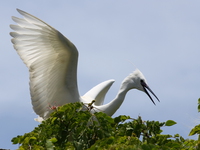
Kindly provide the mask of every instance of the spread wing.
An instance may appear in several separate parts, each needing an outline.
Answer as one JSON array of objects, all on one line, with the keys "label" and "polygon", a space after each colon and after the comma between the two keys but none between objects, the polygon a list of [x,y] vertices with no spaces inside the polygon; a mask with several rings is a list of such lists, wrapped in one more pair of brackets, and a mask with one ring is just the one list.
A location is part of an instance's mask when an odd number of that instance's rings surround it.
[{"label": "spread wing", "polygon": [[92,88],[92,89],[82,96],[82,98],[86,101],[84,102],[91,103],[93,99],[94,101],[95,99],[95,103],[93,103],[97,106],[103,105],[105,97],[105,94],[106,96],[108,90],[109,90],[111,86],[114,82],[114,80],[110,79],[112,80],[108,80],[101,83]]},{"label": "spread wing", "polygon": [[50,110],[48,110],[49,105],[51,106],[58,105],[56,106],[62,105],[66,103],[78,101],[79,97],[77,86],[77,68],[78,52],[75,46],[65,37],[58,31],[52,27],[41,20],[21,10],[17,9],[17,10],[24,18],[11,17],[18,24],[9,26],[15,31],[9,34],[13,37],[12,42],[17,52],[23,61],[29,69],[30,77],[30,89],[33,108],[35,112],[43,118],[47,117]]}]

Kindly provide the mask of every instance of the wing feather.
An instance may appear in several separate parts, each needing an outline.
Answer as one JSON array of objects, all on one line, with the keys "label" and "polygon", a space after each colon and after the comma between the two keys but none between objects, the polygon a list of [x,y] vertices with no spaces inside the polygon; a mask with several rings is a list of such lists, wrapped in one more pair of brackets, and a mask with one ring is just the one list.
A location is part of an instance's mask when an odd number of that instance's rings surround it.
[{"label": "wing feather", "polygon": [[109,80],[108,80],[101,83],[97,85],[90,90],[81,97],[83,98],[85,102],[90,103],[91,103],[92,100],[95,100],[95,105],[98,106],[103,105],[104,101],[106,95],[108,90],[109,90],[111,86],[114,82],[114,80],[113,79]]},{"label": "wing feather", "polygon": [[[52,27],[41,20],[21,10],[17,9],[18,11],[24,18],[11,17],[18,24],[9,26],[15,31],[9,34],[14,38],[11,40],[17,52],[23,61],[29,69],[30,77],[30,89],[33,108],[35,112],[43,118],[48,117],[49,112],[48,107],[50,105],[62,105],[66,103],[78,101],[79,96],[77,86],[76,72],[77,68],[78,52],[75,46],[65,37],[58,31]],[[72,93],[71,90],[75,90]]]}]

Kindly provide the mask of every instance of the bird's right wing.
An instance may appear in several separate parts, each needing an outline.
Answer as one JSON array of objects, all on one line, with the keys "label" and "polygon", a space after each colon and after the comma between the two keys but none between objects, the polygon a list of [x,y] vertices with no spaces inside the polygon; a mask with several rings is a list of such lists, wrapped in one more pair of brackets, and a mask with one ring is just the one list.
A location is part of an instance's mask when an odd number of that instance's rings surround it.
[{"label": "bird's right wing", "polygon": [[110,79],[112,80],[108,80],[101,83],[92,88],[92,89],[82,96],[82,98],[86,101],[84,102],[91,103],[93,99],[94,101],[95,99],[95,103],[93,103],[97,106],[102,105],[104,101],[105,96],[107,92],[110,88],[111,86],[114,82],[114,80]]},{"label": "bird's right wing", "polygon": [[[52,27],[41,20],[21,10],[17,9],[17,10],[24,18],[11,17],[18,24],[9,26],[16,32],[12,32],[9,34],[13,37],[12,42],[17,52],[23,61],[29,69],[30,75],[30,87],[32,103],[34,111],[40,116],[44,118],[47,111],[49,105],[57,105],[57,106],[65,104],[69,102],[77,101],[76,97],[79,97],[77,86],[76,72],[77,68],[78,52],[75,46],[65,37],[58,31]],[[71,96],[70,88],[75,91]]]}]

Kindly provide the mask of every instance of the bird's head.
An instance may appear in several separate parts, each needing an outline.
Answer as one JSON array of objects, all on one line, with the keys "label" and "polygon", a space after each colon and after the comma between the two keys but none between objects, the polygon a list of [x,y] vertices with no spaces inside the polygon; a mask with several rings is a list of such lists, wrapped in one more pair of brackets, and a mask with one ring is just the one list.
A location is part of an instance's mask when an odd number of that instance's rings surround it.
[{"label": "bird's head", "polygon": [[148,92],[148,91],[152,93],[159,102],[159,99],[157,97],[147,84],[147,82],[144,76],[140,70],[136,69],[136,70],[124,79],[123,83],[124,87],[126,87],[128,90],[133,89],[137,89],[146,93],[154,104],[155,104],[155,103],[152,98]]}]

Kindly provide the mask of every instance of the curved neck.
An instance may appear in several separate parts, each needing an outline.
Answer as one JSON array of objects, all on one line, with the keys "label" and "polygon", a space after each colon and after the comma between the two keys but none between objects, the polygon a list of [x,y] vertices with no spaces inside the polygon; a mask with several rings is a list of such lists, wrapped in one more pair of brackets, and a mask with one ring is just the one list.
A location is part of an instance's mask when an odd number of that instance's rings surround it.
[{"label": "curved neck", "polygon": [[124,86],[123,83],[116,97],[110,102],[104,105],[99,106],[95,106],[98,110],[95,111],[101,111],[105,113],[110,116],[112,116],[117,110],[121,105],[123,102],[125,98],[126,94],[130,89],[127,88],[127,86]]}]

